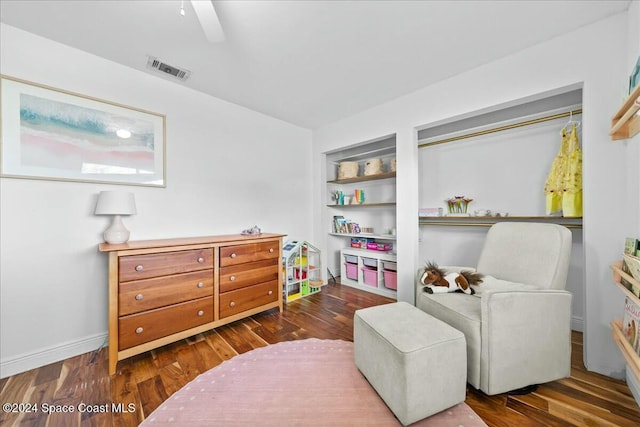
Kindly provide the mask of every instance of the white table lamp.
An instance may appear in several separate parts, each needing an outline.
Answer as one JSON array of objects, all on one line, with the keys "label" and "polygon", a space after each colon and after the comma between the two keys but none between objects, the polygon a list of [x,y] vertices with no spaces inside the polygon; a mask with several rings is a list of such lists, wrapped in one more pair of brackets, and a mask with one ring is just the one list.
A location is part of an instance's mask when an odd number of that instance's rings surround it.
[{"label": "white table lamp", "polygon": [[121,215],[132,215],[137,213],[135,203],[134,194],[129,192],[119,191],[101,191],[99,195],[95,210],[95,215],[113,215],[113,221],[110,227],[105,230],[104,235],[105,242],[115,244],[120,243],[124,243],[129,240],[130,233],[125,227],[121,219]]}]

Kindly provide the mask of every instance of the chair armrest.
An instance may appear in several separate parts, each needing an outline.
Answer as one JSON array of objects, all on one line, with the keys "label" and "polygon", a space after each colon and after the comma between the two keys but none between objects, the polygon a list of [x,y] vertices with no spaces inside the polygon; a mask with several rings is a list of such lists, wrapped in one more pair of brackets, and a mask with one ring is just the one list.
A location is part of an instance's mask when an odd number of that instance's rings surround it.
[{"label": "chair armrest", "polygon": [[483,390],[500,393],[532,384],[537,384],[568,376],[570,372],[571,360],[571,311],[572,293],[562,290],[519,290],[515,291],[489,291],[483,294],[481,299],[482,333],[481,365]]}]

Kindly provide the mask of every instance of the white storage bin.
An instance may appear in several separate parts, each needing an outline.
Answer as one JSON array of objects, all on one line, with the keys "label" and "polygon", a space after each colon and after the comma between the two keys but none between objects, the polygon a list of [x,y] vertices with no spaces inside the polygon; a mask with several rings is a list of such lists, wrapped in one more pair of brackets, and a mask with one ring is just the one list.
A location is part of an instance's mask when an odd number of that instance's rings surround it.
[{"label": "white storage bin", "polygon": [[397,271],[397,263],[392,261],[383,261],[383,269],[393,271]]},{"label": "white storage bin", "polygon": [[357,256],[351,255],[344,255],[345,261],[350,264],[357,264],[358,262]]},{"label": "white storage bin", "polygon": [[371,267],[377,269],[377,259],[362,257],[363,264],[366,266]]}]

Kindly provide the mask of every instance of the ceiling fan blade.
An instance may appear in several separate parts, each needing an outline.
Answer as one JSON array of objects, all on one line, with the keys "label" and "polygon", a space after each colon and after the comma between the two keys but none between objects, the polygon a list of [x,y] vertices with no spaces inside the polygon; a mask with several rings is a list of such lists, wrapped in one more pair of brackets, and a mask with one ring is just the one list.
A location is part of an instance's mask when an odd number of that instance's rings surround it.
[{"label": "ceiling fan blade", "polygon": [[218,43],[225,40],[225,36],[221,26],[213,4],[211,0],[191,0],[192,5],[198,19],[208,41],[212,43]]}]

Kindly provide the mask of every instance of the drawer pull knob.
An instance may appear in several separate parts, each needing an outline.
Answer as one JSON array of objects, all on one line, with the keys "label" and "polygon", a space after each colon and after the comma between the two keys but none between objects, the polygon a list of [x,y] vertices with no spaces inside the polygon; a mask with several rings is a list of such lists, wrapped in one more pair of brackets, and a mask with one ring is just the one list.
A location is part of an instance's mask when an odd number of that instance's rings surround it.
[{"label": "drawer pull knob", "polygon": [[135,297],[135,299],[139,301],[143,299],[143,294],[137,294]]},{"label": "drawer pull knob", "polygon": [[137,265],[135,268],[136,271],[138,272],[143,271],[144,268],[143,265]]},{"label": "drawer pull knob", "polygon": [[231,307],[235,307],[235,302],[233,301],[231,301],[229,305]]},{"label": "drawer pull knob", "polygon": [[202,316],[204,315],[204,311],[203,310],[199,310],[197,314],[198,316]]},{"label": "drawer pull knob", "polygon": [[202,288],[204,287],[204,283],[202,282],[198,282],[197,286],[198,288]]},{"label": "drawer pull knob", "polygon": [[270,289],[268,292],[268,295],[272,295],[273,293],[272,289],[271,291]]},{"label": "drawer pull knob", "polygon": [[274,251],[273,247],[272,249],[271,247],[269,250],[270,253],[273,253]]},{"label": "drawer pull knob", "polygon": [[197,259],[198,263],[202,263],[204,262],[204,258],[202,257],[200,257]]},{"label": "drawer pull knob", "polygon": [[233,253],[229,256],[233,259],[236,258],[236,253]]},{"label": "drawer pull knob", "polygon": [[145,330],[141,327],[139,327],[135,330],[136,334],[140,334]]},{"label": "drawer pull knob", "polygon": [[236,277],[235,279],[235,276],[230,276],[229,279],[231,281],[235,281]]}]

